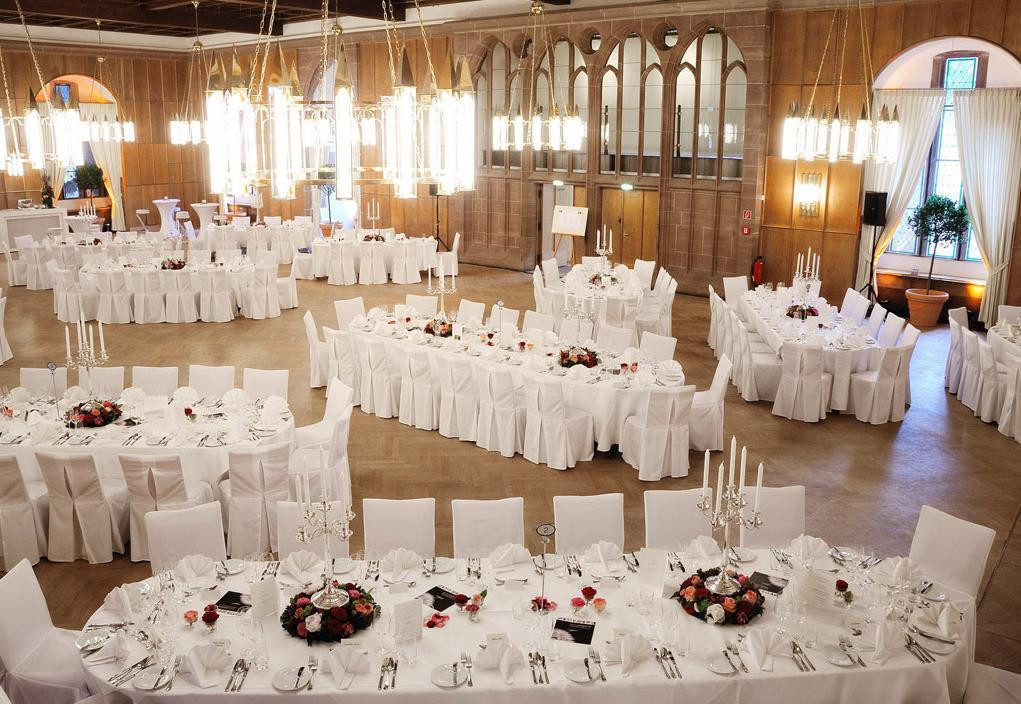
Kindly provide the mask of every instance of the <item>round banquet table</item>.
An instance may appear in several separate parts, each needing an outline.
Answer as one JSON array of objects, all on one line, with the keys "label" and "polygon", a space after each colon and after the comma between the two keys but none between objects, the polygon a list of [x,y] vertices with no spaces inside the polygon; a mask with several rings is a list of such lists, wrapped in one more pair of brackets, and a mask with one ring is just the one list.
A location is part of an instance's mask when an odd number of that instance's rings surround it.
[{"label": "round banquet table", "polygon": [[[988,331],[987,336],[987,340],[992,349],[993,355],[996,360],[1001,362],[1008,357],[1012,357],[1021,362],[1021,327],[1017,326],[1005,330],[996,326]],[[1011,330],[1018,330],[1017,333],[1011,334]]]},{"label": "round banquet table", "polygon": [[[786,317],[777,305],[775,292],[754,290],[745,293],[740,300],[742,314],[750,329],[758,333],[772,350],[779,355],[784,341],[805,342],[808,335],[821,335],[823,344],[823,369],[833,376],[829,408],[834,411],[845,411],[849,408],[850,396],[850,378],[852,374],[866,371],[877,364],[881,349],[874,338],[862,329],[847,325],[843,321],[835,320],[820,328],[817,317],[811,317],[804,321]],[[819,298],[819,302],[825,306],[825,299]],[[778,324],[778,315],[784,316]],[[861,337],[853,336],[857,330]]]},{"label": "round banquet table", "polygon": [[[320,238],[313,241],[310,246],[312,255],[314,276],[318,278],[327,277],[329,273],[330,259],[330,245],[331,239]],[[354,251],[355,257],[354,266],[357,273],[364,247],[378,247],[382,249],[385,268],[388,274],[391,273],[394,254],[393,241],[366,241],[354,239]],[[412,248],[411,256],[417,257],[419,271],[427,269],[426,255],[432,251],[433,237],[409,237],[404,240],[418,246],[417,250]]]},{"label": "round banquet table", "polygon": [[[377,691],[382,656],[393,653],[393,638],[385,632],[393,605],[416,597],[436,585],[471,595],[484,587],[459,581],[464,572],[463,563],[452,572],[437,575],[413,574],[418,584],[395,594],[381,581],[365,581],[361,562],[335,578],[371,589],[384,618],[344,643],[367,653],[368,672],[355,675],[348,690],[337,689],[330,673],[321,667],[311,691],[300,692],[301,702],[371,702],[389,696],[405,702],[470,701],[503,704],[520,704],[521,700],[553,704],[576,702],[615,704],[635,696],[645,704],[675,704],[679,702],[754,702],[758,704],[860,704],[864,702],[920,702],[942,704],[960,701],[973,657],[975,607],[972,599],[954,600],[964,617],[959,644],[949,655],[937,655],[935,664],[922,664],[901,646],[883,665],[873,662],[861,639],[852,638],[868,667],[839,667],[825,659],[820,646],[833,644],[849,631],[842,625],[843,609],[810,611],[807,623],[817,631],[819,646],[805,650],[817,671],[801,672],[790,658],[777,655],[772,672],[759,672],[746,651],[742,655],[751,673],[717,676],[706,668],[707,656],[715,657],[741,632],[737,626],[711,626],[683,613],[677,601],[656,598],[650,588],[639,584],[637,575],[618,568],[624,579],[608,589],[609,579],[595,585],[608,604],[602,615],[583,614],[579,617],[596,622],[592,644],[600,653],[620,629],[650,636],[649,622],[637,610],[659,614],[664,625],[656,628],[670,645],[684,639],[691,649],[684,658],[673,645],[681,679],[667,679],[654,658],[643,660],[624,678],[619,665],[603,661],[606,682],[573,683],[564,677],[564,662],[585,657],[589,649],[581,643],[549,640],[553,620],[534,616],[524,606],[539,590],[539,576],[525,563],[528,583],[515,590],[496,583],[487,559],[482,561],[482,581],[489,591],[479,621],[471,622],[452,605],[446,612],[450,617],[444,628],[422,629],[421,642],[400,654],[395,689]],[[322,665],[332,644],[312,644],[287,636],[275,615],[262,621],[269,664],[261,671],[252,666],[240,692],[224,693],[230,666],[214,686],[201,690],[184,669],[176,678],[172,691],[144,692],[127,683],[117,690],[138,703],[178,701],[200,704],[291,701],[296,697],[274,691],[270,678],[280,669],[305,665],[313,654]],[[250,643],[238,630],[246,616],[222,615],[212,635],[199,623],[189,630],[180,616],[187,609],[200,610],[229,590],[248,594],[249,584],[238,574],[178,604],[171,597],[160,627],[171,630],[174,654],[185,655],[193,646],[215,640],[228,641],[231,664]],[[502,633],[525,654],[536,649],[546,655],[549,685],[536,686],[526,664],[512,670],[512,684],[507,684],[498,670],[484,670],[477,664],[478,645],[494,633]],[[465,651],[477,660],[472,672],[474,686],[443,690],[428,681],[433,667],[454,661]],[[127,660],[97,664],[82,662],[91,689],[110,693],[109,677],[148,655],[142,644],[131,639]],[[570,598],[593,579],[585,562],[585,577],[569,579],[547,571],[545,594],[560,605],[553,617],[571,617]],[[777,628],[774,596],[766,594],[765,612],[750,625]],[[767,551],[761,549],[741,571],[773,573]],[[280,608],[300,589],[276,576]],[[89,620],[95,623],[117,622],[114,613],[100,609]],[[666,586],[672,592],[687,573],[666,573]],[[688,570],[712,564],[681,555]],[[423,620],[431,613],[423,608]]]},{"label": "round banquet table", "polygon": [[[473,344],[416,333],[424,321],[414,321],[407,325],[413,328],[409,334],[403,325],[355,318],[349,329],[356,356],[364,346],[357,343],[360,338],[375,336],[386,340],[388,355],[393,354],[397,362],[403,364],[413,347],[423,346],[431,356],[467,356],[472,359],[500,365],[510,372],[516,387],[520,387],[526,377],[537,379],[560,378],[566,404],[572,408],[583,410],[593,416],[596,446],[599,451],[608,451],[622,440],[624,425],[628,416],[645,414],[650,393],[653,389],[664,388],[655,375],[657,364],[649,360],[641,360],[640,365],[654,370],[651,376],[636,375],[627,387],[623,387],[618,376],[608,373],[601,373],[596,382],[590,377],[574,378],[560,367],[540,370],[526,367],[530,361],[544,360],[548,353],[558,354],[560,349],[569,345],[538,345],[530,352],[516,352],[515,341],[510,342],[511,347],[482,347],[474,344],[477,335],[466,326],[465,339],[471,338]],[[612,368],[617,366],[617,357],[597,349],[599,359]],[[679,379],[671,380],[674,387],[684,385],[683,372]]]},{"label": "round banquet table", "polygon": [[[213,485],[227,469],[227,458],[229,451],[293,440],[294,416],[288,411],[277,418],[265,418],[269,425],[264,430],[256,419],[258,400],[232,410],[216,405],[214,400],[194,405],[198,420],[172,424],[165,417],[176,407],[169,405],[166,397],[149,397],[136,408],[126,407],[122,418],[137,417],[143,422],[135,426],[115,425],[69,432],[72,437],[63,440],[69,433],[57,420],[56,410],[51,399],[40,399],[22,404],[14,404],[15,413],[23,418],[25,412],[34,412],[30,426],[17,419],[0,418],[0,451],[15,455],[27,480],[43,480],[34,453],[39,452],[93,455],[100,476],[122,479],[123,475],[118,455],[180,455],[185,479],[203,481]],[[249,430],[253,424],[260,428],[257,435]],[[20,442],[11,443],[20,436],[25,436]],[[83,444],[87,436],[93,439]],[[165,437],[165,444],[158,444]]]}]

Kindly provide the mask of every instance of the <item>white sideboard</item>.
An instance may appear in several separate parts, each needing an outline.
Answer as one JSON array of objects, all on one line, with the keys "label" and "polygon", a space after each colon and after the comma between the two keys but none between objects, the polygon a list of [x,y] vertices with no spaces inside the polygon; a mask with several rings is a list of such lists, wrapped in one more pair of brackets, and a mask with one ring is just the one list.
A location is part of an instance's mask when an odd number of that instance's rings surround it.
[{"label": "white sideboard", "polygon": [[51,209],[10,209],[0,210],[0,241],[7,242],[11,248],[15,250],[15,237],[30,235],[37,241],[45,239],[50,228],[60,228],[66,231],[65,220],[67,213],[64,208],[53,208]]}]

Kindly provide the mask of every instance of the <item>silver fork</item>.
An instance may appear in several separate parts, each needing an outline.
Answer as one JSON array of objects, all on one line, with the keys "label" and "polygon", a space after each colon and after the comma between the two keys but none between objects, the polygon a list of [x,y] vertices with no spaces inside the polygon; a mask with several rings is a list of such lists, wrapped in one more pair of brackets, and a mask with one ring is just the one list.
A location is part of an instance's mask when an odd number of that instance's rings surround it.
[{"label": "silver fork", "polygon": [[744,662],[735,643],[728,643],[727,647],[730,651],[736,658],[743,672],[747,674],[749,671]]},{"label": "silver fork", "polygon": [[601,658],[595,648],[589,647],[589,656],[592,661],[596,664],[599,670],[599,674],[601,682],[606,682],[605,674],[604,673],[601,662]]},{"label": "silver fork", "polygon": [[308,667],[311,673],[307,687],[307,689],[311,691],[313,688],[313,684],[314,680],[318,667],[318,659],[314,656],[309,656]]},{"label": "silver fork", "polygon": [[472,671],[472,663],[471,659],[466,652],[461,652],[461,663],[465,668],[467,672],[467,681],[469,687],[473,687]]}]

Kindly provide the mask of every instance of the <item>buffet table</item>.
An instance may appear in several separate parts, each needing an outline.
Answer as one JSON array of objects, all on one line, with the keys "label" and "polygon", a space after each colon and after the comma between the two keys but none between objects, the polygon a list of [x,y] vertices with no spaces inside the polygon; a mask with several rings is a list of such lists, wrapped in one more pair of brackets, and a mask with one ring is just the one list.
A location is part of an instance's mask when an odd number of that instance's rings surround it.
[{"label": "buffet table", "polygon": [[[611,704],[635,697],[648,704],[673,704],[677,702],[754,702],[758,704],[896,702],[950,703],[960,701],[973,657],[975,601],[946,593],[962,616],[957,643],[934,656],[936,662],[923,664],[899,642],[885,663],[874,662],[868,647],[870,627],[858,638],[843,623],[848,613],[860,620],[862,615],[835,607],[779,623],[777,597],[767,593],[763,613],[747,627],[709,625],[684,613],[677,601],[662,598],[620,562],[608,563],[612,578],[597,564],[582,560],[583,578],[565,576],[563,567],[545,572],[545,595],[560,605],[550,616],[537,615],[528,605],[539,592],[540,572],[532,563],[521,563],[510,573],[493,572],[487,559],[480,561],[481,580],[466,581],[464,562],[438,558],[442,575],[415,569],[399,589],[368,577],[364,563],[338,559],[336,579],[369,589],[382,610],[370,628],[345,640],[343,645],[316,643],[310,646],[284,632],[276,615],[261,620],[264,639],[255,635],[249,616],[222,614],[212,634],[200,622],[189,628],[181,616],[187,609],[202,610],[230,589],[247,595],[252,587],[241,574],[229,576],[179,603],[165,591],[164,614],[152,636],[165,639],[155,655],[168,661],[214,639],[227,643],[231,664],[246,650],[267,656],[261,670],[252,665],[238,692],[224,692],[231,666],[203,690],[185,670],[175,677],[173,690],[143,691],[129,681],[116,688],[134,702],[270,702],[288,698],[270,683],[285,668],[292,668],[284,681],[287,689],[296,671],[316,656],[320,667],[311,690],[299,693],[302,702],[367,702],[390,696],[403,701],[472,701],[517,704],[521,702],[595,702]],[[418,643],[394,642],[392,617],[395,604],[409,602],[436,585],[469,595],[489,589],[478,620],[473,622],[454,605],[445,610],[448,619],[441,628],[422,628]],[[791,636],[806,644],[805,652],[815,671],[801,671],[792,658],[778,652],[770,672],[759,670],[747,649],[741,647],[741,659],[750,671],[709,671],[710,663],[719,670],[723,649],[754,629],[781,630],[780,650],[789,653]],[[609,642],[628,633],[644,636],[655,646],[671,649],[681,678],[667,678],[663,668],[652,656],[641,658],[626,677],[607,651]],[[509,684],[499,669],[482,669],[483,645],[501,636],[523,654],[540,652],[549,684],[536,684],[527,661],[509,670]],[[347,689],[339,689],[324,665],[331,647],[353,648],[367,655],[367,670],[352,676]],[[591,657],[589,646],[563,638],[555,618],[575,618],[595,623],[590,646],[603,655],[601,664],[589,663],[591,677],[574,682],[565,675],[570,670],[577,679],[583,657]],[[130,639],[126,658],[98,665],[82,659],[91,689],[110,692],[109,678],[150,653],[140,643]],[[434,669],[459,660],[463,652],[473,657],[472,686],[442,687],[430,681]],[[279,608],[302,589],[291,584],[283,569],[263,578],[264,564],[255,562],[252,579],[275,579]],[[589,606],[575,617],[569,604],[590,583],[607,605],[601,614]],[[767,551],[750,551],[753,561],[740,565],[742,572],[776,574]],[[849,637],[856,653],[867,663],[864,667],[831,655],[840,636]],[[392,689],[380,690],[381,663],[390,656],[399,662]],[[715,562],[678,552],[688,571]],[[687,571],[666,572],[666,592],[674,592]],[[101,608],[89,621],[108,624],[118,619],[115,613]],[[159,596],[160,582],[153,577],[143,619]],[[422,607],[423,622],[434,612]],[[908,624],[898,620],[891,628],[902,629]],[[528,580],[500,582],[510,576]]]},{"label": "buffet table", "polygon": [[65,219],[67,214],[65,209],[61,208],[42,209],[38,208],[28,209],[8,209],[0,210],[0,241],[6,242],[11,248],[15,249],[15,237],[27,235],[31,235],[35,240],[44,240],[51,228],[58,228],[62,231],[66,230]]}]

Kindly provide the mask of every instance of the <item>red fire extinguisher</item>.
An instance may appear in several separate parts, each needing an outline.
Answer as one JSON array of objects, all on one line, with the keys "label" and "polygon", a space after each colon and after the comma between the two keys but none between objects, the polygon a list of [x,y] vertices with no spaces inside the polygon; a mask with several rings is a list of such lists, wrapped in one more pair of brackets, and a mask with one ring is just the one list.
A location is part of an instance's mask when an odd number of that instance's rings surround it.
[{"label": "red fire extinguisher", "polygon": [[753,286],[758,286],[763,283],[764,265],[763,257],[759,254],[754,261],[751,268],[751,279]]}]

